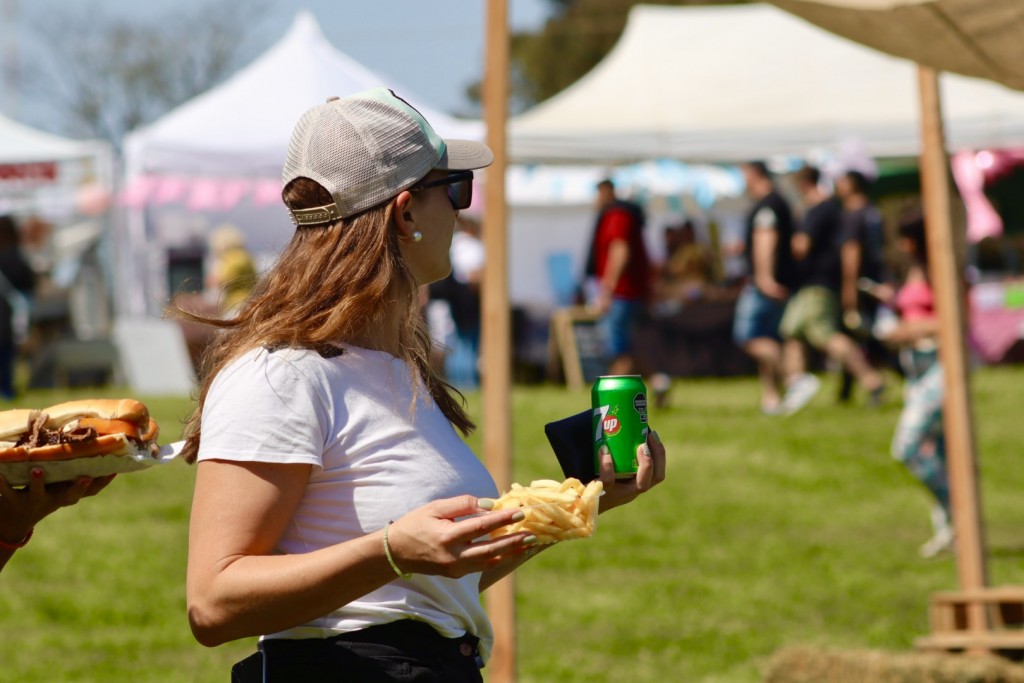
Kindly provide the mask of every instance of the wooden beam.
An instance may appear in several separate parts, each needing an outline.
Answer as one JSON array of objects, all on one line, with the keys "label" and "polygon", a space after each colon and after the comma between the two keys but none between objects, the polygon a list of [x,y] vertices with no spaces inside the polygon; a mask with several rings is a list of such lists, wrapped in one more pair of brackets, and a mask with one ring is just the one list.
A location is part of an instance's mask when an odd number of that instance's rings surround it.
[{"label": "wooden beam", "polygon": [[[482,374],[483,428],[484,461],[500,490],[506,490],[511,482],[511,320],[508,290],[507,223],[504,178],[506,169],[506,131],[509,61],[508,13],[507,0],[489,0],[486,4],[486,52],[483,85],[483,107],[488,143],[495,156],[493,165],[486,171],[484,217],[482,229],[486,258],[482,286],[482,357],[485,363]],[[487,668],[490,683],[513,683],[516,679],[516,633],[514,576],[510,575],[489,588],[485,594],[487,610],[495,632],[495,646]]]},{"label": "wooden beam", "polygon": [[[957,567],[961,590],[968,591],[984,588],[987,584],[986,556],[977,473],[966,343],[966,318],[963,235],[954,233],[951,217],[949,166],[945,145],[938,77],[934,69],[919,65],[918,72],[921,119],[921,175],[930,277],[939,321],[939,356],[944,375],[944,397],[943,412],[952,513],[956,534]],[[968,609],[968,629],[976,633],[988,628],[983,604],[971,604]]]}]

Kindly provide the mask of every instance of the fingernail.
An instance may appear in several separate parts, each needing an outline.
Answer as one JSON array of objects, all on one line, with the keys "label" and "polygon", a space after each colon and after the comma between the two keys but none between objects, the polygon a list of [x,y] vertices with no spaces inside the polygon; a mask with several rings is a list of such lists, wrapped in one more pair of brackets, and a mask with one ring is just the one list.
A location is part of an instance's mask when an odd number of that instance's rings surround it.
[{"label": "fingernail", "polygon": [[477,504],[477,508],[485,510],[492,510],[496,502],[492,499],[484,498],[479,498]]},{"label": "fingernail", "polygon": [[662,442],[659,435],[657,431],[652,430],[650,433],[651,435],[657,443],[661,444]]},{"label": "fingernail", "polygon": [[643,455],[649,458],[651,457],[651,452],[649,447],[646,443],[642,443],[644,444],[641,444],[641,451]]},{"label": "fingernail", "polygon": [[31,471],[31,476],[34,478],[42,478],[44,473],[41,468],[33,468]]},{"label": "fingernail", "polygon": [[609,447],[605,444],[602,444],[599,448],[599,452],[598,450],[600,456],[611,455]]},{"label": "fingernail", "polygon": [[521,521],[525,519],[525,513],[521,511],[517,511],[512,515],[511,520],[515,522]]},{"label": "fingernail", "polygon": [[522,541],[523,545],[529,545],[534,543],[537,541],[537,537],[534,535],[529,535],[524,537]]}]

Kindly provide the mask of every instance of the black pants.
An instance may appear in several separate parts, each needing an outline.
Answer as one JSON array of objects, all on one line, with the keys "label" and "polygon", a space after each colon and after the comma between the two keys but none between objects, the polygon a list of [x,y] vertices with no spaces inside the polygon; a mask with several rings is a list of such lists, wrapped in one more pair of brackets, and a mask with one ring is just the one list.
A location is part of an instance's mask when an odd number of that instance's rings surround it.
[{"label": "black pants", "polygon": [[429,624],[408,620],[402,620],[325,639],[266,639],[261,642],[257,653],[236,664],[232,670],[232,683],[327,682],[391,683],[396,682],[423,683],[483,683],[480,668],[482,664],[477,647],[478,639],[468,634],[458,638],[444,638]]}]

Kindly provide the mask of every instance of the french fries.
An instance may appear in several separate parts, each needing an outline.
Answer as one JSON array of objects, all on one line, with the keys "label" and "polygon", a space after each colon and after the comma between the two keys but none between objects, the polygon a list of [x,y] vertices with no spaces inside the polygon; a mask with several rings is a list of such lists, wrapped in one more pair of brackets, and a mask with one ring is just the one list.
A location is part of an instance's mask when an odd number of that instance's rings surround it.
[{"label": "french fries", "polygon": [[526,517],[522,520],[499,528],[491,533],[491,538],[522,531],[535,535],[539,544],[547,544],[567,540],[590,537],[594,533],[598,512],[598,502],[603,489],[601,481],[595,480],[584,486],[577,478],[569,478],[562,482],[551,480],[535,480],[526,488],[514,482],[509,490],[496,500],[493,510],[520,508]]}]

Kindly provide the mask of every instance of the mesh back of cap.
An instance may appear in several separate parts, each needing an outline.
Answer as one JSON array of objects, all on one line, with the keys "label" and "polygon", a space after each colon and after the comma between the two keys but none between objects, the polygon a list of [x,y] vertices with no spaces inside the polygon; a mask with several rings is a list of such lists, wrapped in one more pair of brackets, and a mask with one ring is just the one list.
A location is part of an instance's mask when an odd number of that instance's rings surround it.
[{"label": "mesh back of cap", "polygon": [[393,197],[427,174],[439,160],[441,153],[431,145],[427,134],[419,124],[406,113],[384,102],[356,97],[330,101],[306,111],[293,132],[283,174],[285,184],[298,177],[307,177],[319,183],[331,193],[343,218],[375,206]]}]

